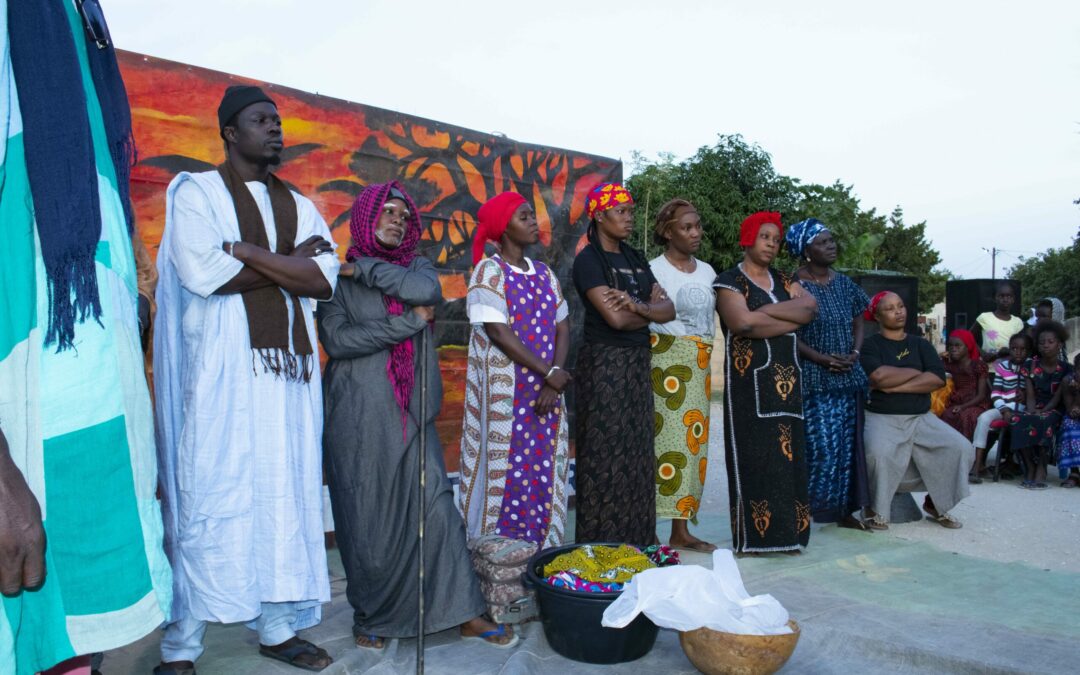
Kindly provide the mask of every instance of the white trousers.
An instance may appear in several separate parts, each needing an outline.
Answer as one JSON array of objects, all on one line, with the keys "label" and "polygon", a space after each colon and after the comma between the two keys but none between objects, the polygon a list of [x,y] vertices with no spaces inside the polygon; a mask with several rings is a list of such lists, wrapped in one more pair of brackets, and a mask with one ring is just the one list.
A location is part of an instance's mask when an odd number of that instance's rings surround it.
[{"label": "white trousers", "polygon": [[[207,622],[188,617],[167,625],[161,644],[162,662],[189,661],[194,663],[204,651],[203,643]],[[264,601],[261,605],[261,613],[255,621],[255,628],[259,636],[260,645],[273,646],[283,643],[296,635],[294,627],[298,616],[297,602],[268,603]]]}]

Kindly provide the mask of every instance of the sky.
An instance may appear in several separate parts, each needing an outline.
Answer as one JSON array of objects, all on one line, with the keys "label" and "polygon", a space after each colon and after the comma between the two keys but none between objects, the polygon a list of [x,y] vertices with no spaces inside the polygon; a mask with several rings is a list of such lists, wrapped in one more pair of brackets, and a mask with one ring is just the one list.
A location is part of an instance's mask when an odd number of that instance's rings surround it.
[{"label": "sky", "polygon": [[901,205],[907,223],[926,221],[928,236],[942,255],[944,267],[963,278],[989,278],[992,248],[998,247],[997,276],[1022,257],[1070,244],[1080,221],[1080,99],[1080,2],[1030,0],[1024,3],[968,0],[894,3],[844,1],[755,3],[699,0],[492,2],[324,0],[106,0],[103,4],[116,47],[489,132],[498,131],[514,139],[624,159],[627,173],[634,150],[651,157],[669,151],[680,161],[723,134],[739,134],[771,153],[777,171],[812,183],[852,185],[864,208],[888,212]]}]

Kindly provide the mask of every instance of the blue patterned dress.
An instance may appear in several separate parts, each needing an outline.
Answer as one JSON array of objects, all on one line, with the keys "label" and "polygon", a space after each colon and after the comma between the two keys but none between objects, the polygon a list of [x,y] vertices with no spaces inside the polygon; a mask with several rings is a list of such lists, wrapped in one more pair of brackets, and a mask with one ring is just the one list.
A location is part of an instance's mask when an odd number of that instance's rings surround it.
[{"label": "blue patterned dress", "polygon": [[[848,373],[834,373],[816,363],[801,361],[803,372],[803,390],[811,514],[815,522],[836,522],[869,503],[869,497],[861,435],[862,400],[867,387],[867,377],[858,360]],[[798,330],[797,335],[803,343],[824,354],[850,354],[853,349],[852,320],[863,312],[869,302],[866,293],[847,276],[836,272],[833,279],[824,284],[809,282],[802,283],[818,301],[819,315],[814,321]]]}]

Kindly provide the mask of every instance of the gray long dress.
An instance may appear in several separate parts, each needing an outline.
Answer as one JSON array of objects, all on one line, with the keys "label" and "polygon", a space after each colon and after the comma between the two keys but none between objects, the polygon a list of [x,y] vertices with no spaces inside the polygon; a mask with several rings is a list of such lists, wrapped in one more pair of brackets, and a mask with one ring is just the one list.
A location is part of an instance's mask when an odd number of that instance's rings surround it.
[{"label": "gray long dress", "polygon": [[[347,575],[347,597],[354,610],[354,633],[392,638],[417,636],[418,516],[418,420],[420,407],[419,333],[428,325],[411,310],[411,306],[436,304],[442,298],[437,274],[429,260],[418,256],[408,268],[371,258],[357,259],[354,279],[342,278],[331,301],[318,305],[319,339],[330,358],[324,374],[324,453],[338,545]],[[485,606],[467,551],[463,520],[456,509],[434,421],[441,407],[442,385],[434,344],[429,346],[426,468],[425,591],[425,632],[430,633],[456,626],[483,613]],[[407,339],[413,339],[416,380],[410,405],[406,444],[403,440],[401,416],[386,369],[391,346]],[[382,299],[385,292],[407,306],[401,316],[389,316]]]}]

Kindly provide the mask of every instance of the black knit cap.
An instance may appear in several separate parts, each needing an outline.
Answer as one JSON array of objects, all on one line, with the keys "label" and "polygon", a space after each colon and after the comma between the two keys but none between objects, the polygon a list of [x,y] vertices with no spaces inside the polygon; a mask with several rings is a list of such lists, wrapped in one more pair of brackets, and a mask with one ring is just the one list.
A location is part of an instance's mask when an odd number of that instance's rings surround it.
[{"label": "black knit cap", "polygon": [[224,128],[234,115],[250,105],[260,102],[268,102],[277,105],[260,87],[248,85],[233,85],[226,89],[218,109],[219,131],[223,131]]}]

